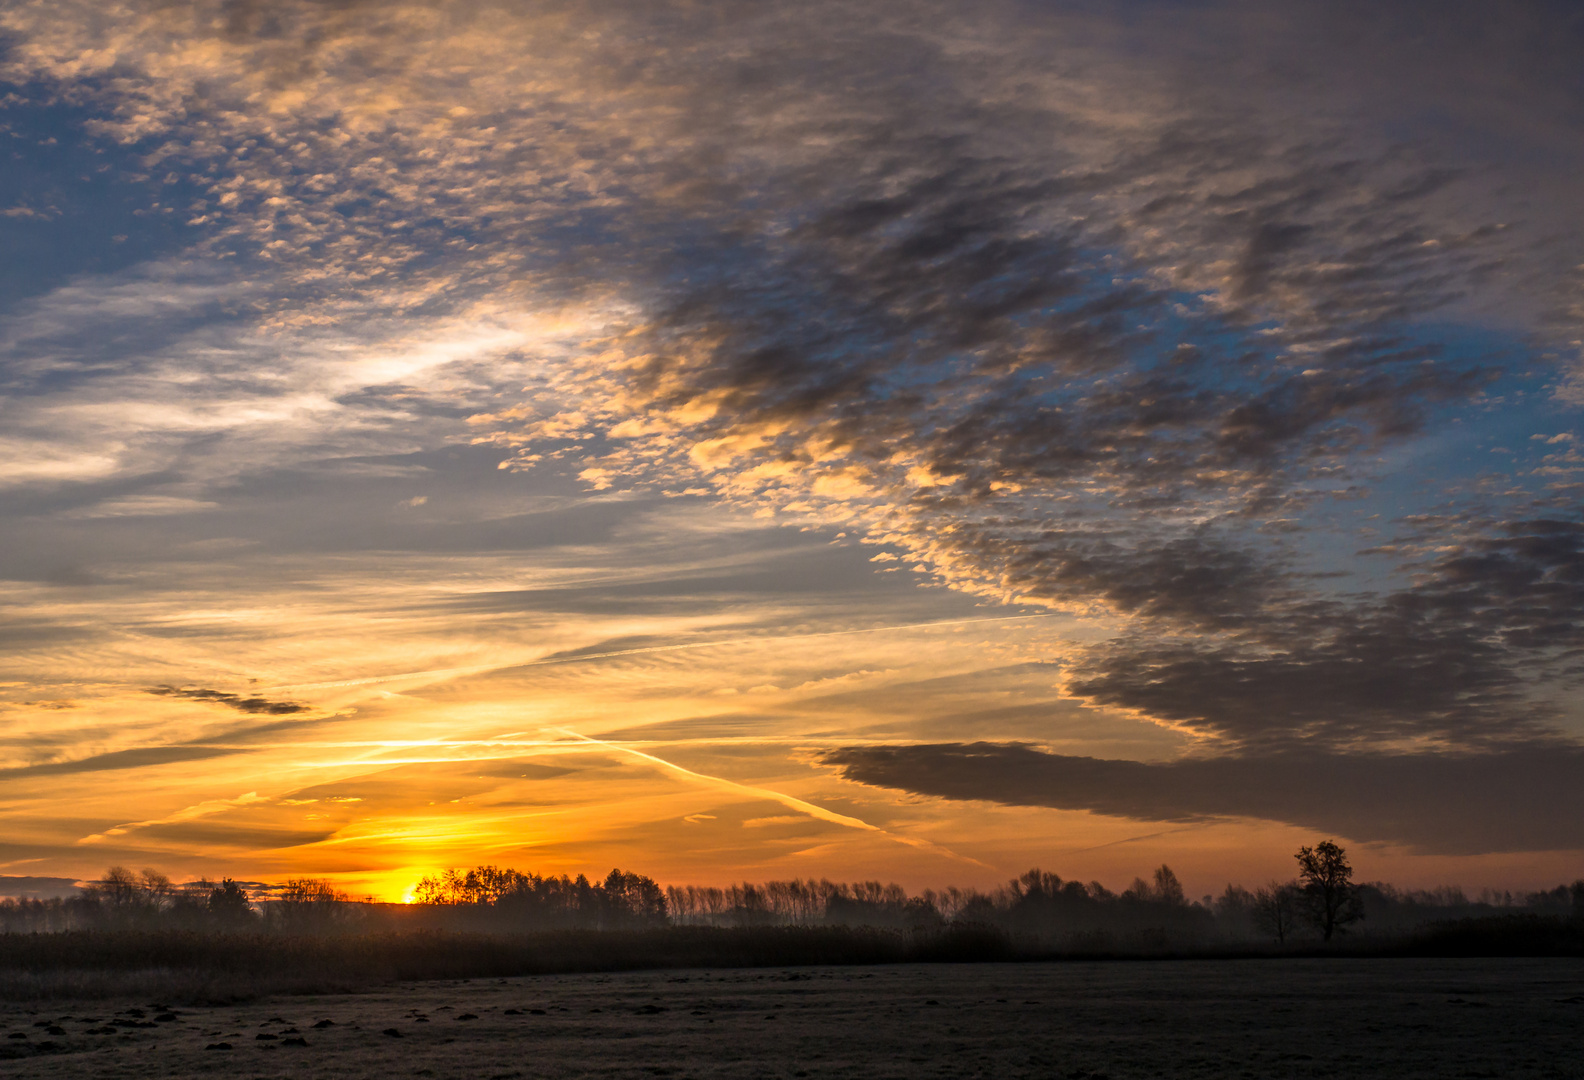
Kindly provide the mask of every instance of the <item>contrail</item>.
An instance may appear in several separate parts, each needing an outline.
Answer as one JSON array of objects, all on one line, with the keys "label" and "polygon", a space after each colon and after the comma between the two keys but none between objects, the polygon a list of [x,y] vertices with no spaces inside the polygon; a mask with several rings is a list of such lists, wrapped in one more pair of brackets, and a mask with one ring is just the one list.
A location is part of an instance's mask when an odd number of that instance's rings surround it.
[{"label": "contrail", "polygon": [[1062,855],[1092,852],[1115,846],[1157,838],[1187,831],[1193,831],[1204,828],[1205,824],[1195,824],[1122,839],[1090,847],[1078,849],[1066,849],[1058,851]]},{"label": "contrail", "polygon": [[720,646],[749,644],[760,642],[814,639],[929,627],[1019,621],[1054,617],[1055,612],[1026,615],[957,620],[950,620],[812,633],[762,636],[639,648],[601,653],[554,658],[503,666],[500,670],[579,662],[579,661],[651,653],[658,653]]},{"label": "contrail", "polygon": [[767,642],[816,639],[922,628],[999,623],[1053,618],[1056,611],[1024,615],[936,621],[800,634],[765,635],[646,647],[534,660],[520,663],[439,669],[319,683],[279,685],[267,688],[259,692],[297,692],[368,685],[418,678],[446,678],[645,654],[672,652]]},{"label": "contrail", "polygon": [[693,771],[651,754],[618,744],[590,737],[566,728],[548,728],[585,743],[596,745],[642,759],[688,779],[720,789],[771,800],[817,819],[855,829],[877,833],[899,843],[934,852],[987,869],[995,869],[977,860],[957,853],[943,846],[923,839],[901,836],[857,818],[841,814],[783,793]]}]

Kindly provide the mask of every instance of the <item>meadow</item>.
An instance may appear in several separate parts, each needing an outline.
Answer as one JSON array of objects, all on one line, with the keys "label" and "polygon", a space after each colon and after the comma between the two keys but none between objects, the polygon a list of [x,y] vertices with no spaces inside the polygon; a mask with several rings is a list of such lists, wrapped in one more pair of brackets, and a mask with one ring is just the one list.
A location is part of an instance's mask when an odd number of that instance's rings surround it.
[{"label": "meadow", "polygon": [[412,905],[354,901],[308,878],[251,890],[233,881],[172,884],[156,872],[114,870],[70,897],[0,902],[0,1069],[9,1077],[445,1077],[460,1080],[572,1077],[1064,1076],[1073,1080],[1153,1076],[1584,1076],[1575,1051],[1584,1028],[1584,887],[1470,899],[1454,890],[1413,893],[1348,882],[1333,936],[1324,936],[1319,893],[1289,883],[1188,901],[1166,867],[1119,893],[1032,870],[995,891],[909,894],[896,886],[800,881],[664,890],[643,876],[616,871],[600,883],[481,868],[430,880]]},{"label": "meadow", "polygon": [[1520,915],[1439,923],[1402,936],[1353,937],[1333,944],[1304,940],[1282,945],[1257,941],[1177,940],[1152,931],[1130,937],[1078,932],[1054,943],[1040,936],[1016,935],[994,926],[963,924],[907,930],[867,926],[665,927],[630,930],[564,930],[523,933],[486,933],[419,930],[301,934],[122,930],[0,935],[0,1001],[27,1003],[136,997],[193,1005],[242,1001],[282,994],[351,993],[402,982],[675,969],[751,969],[771,967],[862,966],[933,963],[968,964],[1065,961],[1370,959],[1584,957],[1584,927],[1575,921]]},{"label": "meadow", "polygon": [[16,1080],[98,1077],[361,1077],[478,1080],[583,1077],[759,1078],[764,1077],[1063,1077],[1072,1080],[1129,1080],[1136,1077],[1466,1077],[1563,1078],[1584,1076],[1584,971],[1575,959],[1276,959],[1263,960],[867,965],[668,970],[395,983],[351,993],[295,995],[190,1007],[141,996],[85,1002],[0,1005],[0,1069]]}]

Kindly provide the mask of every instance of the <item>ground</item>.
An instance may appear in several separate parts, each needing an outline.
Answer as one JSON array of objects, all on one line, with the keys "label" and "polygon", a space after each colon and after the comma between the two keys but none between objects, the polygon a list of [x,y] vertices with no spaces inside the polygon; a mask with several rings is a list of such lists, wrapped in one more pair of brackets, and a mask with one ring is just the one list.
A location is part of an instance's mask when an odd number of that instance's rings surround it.
[{"label": "ground", "polygon": [[1051,1077],[1584,1077],[1584,965],[1576,960],[1335,960],[1090,962],[650,972],[398,984],[358,994],[263,999],[236,1005],[163,1007],[164,1002],[78,1001],[0,1005],[0,1072],[15,1080],[69,1077],[408,1078],[475,1080],[551,1077]]}]

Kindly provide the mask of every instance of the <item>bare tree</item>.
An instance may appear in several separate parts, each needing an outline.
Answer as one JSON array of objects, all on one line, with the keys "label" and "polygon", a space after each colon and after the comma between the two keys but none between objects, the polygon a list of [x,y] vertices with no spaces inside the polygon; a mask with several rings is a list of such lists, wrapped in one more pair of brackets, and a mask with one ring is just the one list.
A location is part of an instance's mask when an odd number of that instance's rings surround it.
[{"label": "bare tree", "polygon": [[112,866],[106,870],[104,875],[93,887],[93,891],[114,910],[119,911],[131,909],[136,905],[140,895],[140,885],[138,876],[126,868],[119,866]]},{"label": "bare tree", "polygon": [[1283,883],[1273,881],[1256,889],[1249,904],[1249,914],[1256,928],[1274,937],[1279,944],[1284,944],[1286,937],[1295,929],[1300,905],[1299,900],[1301,891],[1296,881]]},{"label": "bare tree", "polygon": [[1299,864],[1299,874],[1306,916],[1321,932],[1324,940],[1329,942],[1336,931],[1363,917],[1363,912],[1352,882],[1352,868],[1346,859],[1345,850],[1329,839],[1311,847],[1301,847],[1295,857]]},{"label": "bare tree", "polygon": [[346,901],[347,895],[337,891],[330,881],[321,879],[301,878],[288,880],[279,890],[278,898],[282,903],[301,906],[327,906]]},{"label": "bare tree", "polygon": [[322,932],[330,930],[344,922],[348,898],[346,894],[336,890],[329,880],[309,878],[290,879],[277,891],[272,920],[281,928],[290,931]]},{"label": "bare tree", "polygon": [[152,868],[145,868],[138,876],[138,884],[141,891],[144,905],[156,912],[164,910],[170,903],[175,893],[175,888],[169,877],[163,873]]}]

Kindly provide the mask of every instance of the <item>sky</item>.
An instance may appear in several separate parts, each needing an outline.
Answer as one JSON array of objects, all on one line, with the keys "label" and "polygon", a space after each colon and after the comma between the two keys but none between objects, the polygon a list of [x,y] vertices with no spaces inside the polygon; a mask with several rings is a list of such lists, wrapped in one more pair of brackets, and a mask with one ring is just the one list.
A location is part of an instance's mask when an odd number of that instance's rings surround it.
[{"label": "sky", "polygon": [[1036,866],[1115,888],[1167,861],[1195,895],[1292,876],[1297,845],[1336,837],[1364,880],[1539,888],[1584,872],[1584,205],[1584,13],[1572,2],[1012,0],[459,2],[0,0],[0,895],[150,865],[177,879],[327,877],[350,893],[400,901],[424,873],[481,863],[592,876],[619,865],[673,884],[811,877],[988,886]]}]

